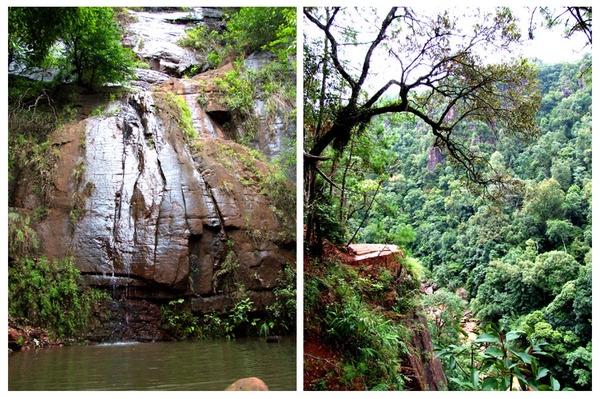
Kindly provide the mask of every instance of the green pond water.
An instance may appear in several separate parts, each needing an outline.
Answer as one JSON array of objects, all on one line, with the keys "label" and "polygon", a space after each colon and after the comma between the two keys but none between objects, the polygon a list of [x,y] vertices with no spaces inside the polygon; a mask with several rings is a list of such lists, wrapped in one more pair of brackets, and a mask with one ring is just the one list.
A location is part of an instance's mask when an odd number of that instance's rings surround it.
[{"label": "green pond water", "polygon": [[207,390],[220,391],[238,379],[249,377],[261,378],[271,390],[296,390],[296,337],[283,337],[280,343],[265,343],[264,339],[252,338],[187,342],[121,343],[108,345],[78,346],[9,353],[8,366],[8,390]]}]

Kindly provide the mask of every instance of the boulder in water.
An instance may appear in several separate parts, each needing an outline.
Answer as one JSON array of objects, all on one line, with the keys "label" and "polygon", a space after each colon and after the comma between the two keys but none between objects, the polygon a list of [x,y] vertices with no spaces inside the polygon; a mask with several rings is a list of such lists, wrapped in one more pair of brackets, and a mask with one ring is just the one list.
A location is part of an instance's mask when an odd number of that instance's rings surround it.
[{"label": "boulder in water", "polygon": [[225,391],[269,391],[268,386],[261,380],[255,377],[249,377],[251,378],[246,378],[238,380],[226,388]]}]

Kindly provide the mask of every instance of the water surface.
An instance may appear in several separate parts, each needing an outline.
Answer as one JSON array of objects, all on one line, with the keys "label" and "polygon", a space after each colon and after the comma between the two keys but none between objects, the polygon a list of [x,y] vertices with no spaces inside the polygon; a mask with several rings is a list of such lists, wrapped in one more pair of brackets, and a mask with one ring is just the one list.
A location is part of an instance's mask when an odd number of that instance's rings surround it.
[{"label": "water surface", "polygon": [[189,342],[131,343],[89,346],[79,346],[10,353],[8,365],[8,390],[222,390],[238,379],[249,377],[257,377],[263,380],[271,390],[296,390],[296,337],[284,337],[280,343],[266,343],[261,339],[254,338]]}]

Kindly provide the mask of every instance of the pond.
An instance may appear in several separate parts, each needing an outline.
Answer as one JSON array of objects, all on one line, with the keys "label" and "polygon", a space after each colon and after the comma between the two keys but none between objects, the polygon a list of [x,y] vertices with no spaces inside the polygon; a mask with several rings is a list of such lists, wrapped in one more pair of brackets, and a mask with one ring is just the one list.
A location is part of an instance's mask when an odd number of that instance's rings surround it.
[{"label": "pond", "polygon": [[119,343],[107,345],[77,346],[10,353],[8,361],[8,390],[210,390],[221,391],[238,379],[249,377],[261,378],[271,390],[296,390],[296,337],[289,336],[276,343],[266,343],[264,339],[254,338],[184,342],[132,343]]}]

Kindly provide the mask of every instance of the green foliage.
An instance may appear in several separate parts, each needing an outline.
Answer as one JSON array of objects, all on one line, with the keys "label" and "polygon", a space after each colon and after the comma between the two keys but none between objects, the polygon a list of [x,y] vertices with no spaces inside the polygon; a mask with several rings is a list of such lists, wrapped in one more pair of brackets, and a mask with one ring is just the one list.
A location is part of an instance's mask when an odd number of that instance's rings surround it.
[{"label": "green foliage", "polygon": [[428,321],[432,338],[434,342],[440,345],[448,345],[458,340],[461,333],[459,323],[464,311],[466,308],[466,302],[454,293],[443,288],[436,291],[432,294],[423,296],[423,307],[429,316]]},{"label": "green foliage", "polygon": [[257,312],[253,309],[254,305],[244,286],[239,283],[236,274],[239,262],[233,250],[234,244],[232,240],[227,243],[228,249],[220,269],[216,272],[213,287],[217,290],[217,283],[221,293],[225,292],[235,301],[222,313],[213,312],[200,314],[193,311],[190,302],[182,298],[174,300],[162,305],[162,328],[177,340],[198,339],[224,338],[231,339],[243,336],[265,336],[275,334],[295,334],[296,308],[295,268],[287,266],[281,272],[277,287],[273,291],[276,300],[263,311]]},{"label": "green foliage", "polygon": [[545,347],[544,365],[556,376],[569,375],[577,375],[583,378],[576,380],[568,379],[565,385],[579,389],[591,389],[591,382],[587,377],[591,372],[591,365],[585,360],[589,356],[586,348],[591,348],[591,340],[584,346],[579,337],[570,330],[560,326],[556,329],[547,321],[556,321],[555,315],[546,311],[546,315],[541,311],[536,311],[527,315],[519,327],[526,331],[535,339],[544,341],[548,344]]},{"label": "green foliage", "polygon": [[10,62],[19,60],[27,65],[43,68],[52,67],[57,69],[62,80],[67,81],[75,77],[78,84],[92,88],[100,86],[105,83],[115,83],[124,81],[132,76],[133,52],[121,46],[119,42],[121,38],[118,26],[114,19],[114,12],[111,8],[93,7],[57,8],[10,8],[9,31]]},{"label": "green foliage", "polygon": [[[283,118],[287,124],[295,117],[295,63],[290,62],[295,54],[295,7],[244,7],[230,16],[226,31],[222,34],[217,31],[211,31],[204,27],[186,31],[188,36],[180,41],[180,45],[193,48],[206,54],[210,67],[217,68],[229,53],[238,53],[233,63],[234,68],[216,81],[225,94],[225,103],[232,112],[232,122],[241,127],[241,136],[236,138],[239,143],[250,146],[254,144],[255,137],[260,130],[267,130],[276,118]],[[266,64],[256,69],[245,68],[244,55],[263,49],[269,51],[277,56]],[[264,100],[267,120],[259,119],[255,109],[255,101]],[[295,162],[295,156],[281,159],[280,163],[285,166],[285,162]]]},{"label": "green foliage", "polygon": [[[581,75],[581,69],[591,68],[591,58],[585,55],[581,61],[551,65],[539,65],[539,88],[542,104],[536,119],[541,130],[541,136],[527,145],[505,133],[496,136],[482,123],[469,123],[455,132],[469,140],[465,145],[490,160],[494,167],[520,180],[521,189],[511,192],[499,188],[501,195],[494,203],[460,185],[458,170],[448,165],[446,153],[442,152],[443,162],[430,169],[433,160],[432,141],[426,137],[427,125],[416,119],[393,117],[381,118],[386,137],[393,138],[389,146],[380,145],[376,128],[360,130],[360,134],[371,137],[371,149],[366,157],[378,159],[377,151],[383,151],[389,169],[384,174],[363,166],[352,169],[354,160],[359,166],[361,161],[358,155],[349,156],[353,141],[348,142],[342,157],[318,164],[322,171],[341,187],[346,164],[359,181],[384,179],[384,183],[356,239],[364,242],[401,242],[408,254],[423,266],[423,276],[449,291],[464,287],[467,291],[471,308],[482,322],[492,322],[517,330],[526,316],[540,310],[542,315],[539,336],[561,336],[544,348],[554,356],[538,356],[539,365],[550,370],[560,385],[580,389],[584,386],[573,382],[574,369],[566,363],[569,354],[586,347],[591,340],[591,186],[591,83]],[[328,194],[316,198],[325,202],[329,219],[338,218],[340,213],[339,189],[330,187],[317,175],[317,191]],[[344,228],[357,229],[366,213],[360,210],[350,216]],[[347,209],[359,208],[364,202],[356,197],[344,196],[348,200]],[[317,118],[316,103],[309,103],[304,118]],[[573,361],[582,377],[586,382],[584,362]],[[449,361],[443,360],[448,376],[459,377],[448,371]],[[322,155],[335,156],[327,149]],[[456,339],[445,343],[458,345]],[[450,388],[458,389],[452,381]]]},{"label": "green foliage", "polygon": [[503,318],[508,318],[525,313],[541,306],[542,302],[539,293],[529,281],[523,277],[534,266],[530,261],[517,259],[515,263],[496,260],[490,262],[485,272],[485,277],[483,282],[478,288],[477,294],[471,305],[479,317],[485,320],[497,321]]},{"label": "green foliage", "polygon": [[181,39],[178,44],[183,47],[187,47],[203,53],[208,53],[207,60],[211,68],[217,68],[231,47],[220,33],[215,30],[210,30],[204,25],[198,28],[186,30],[186,37]]},{"label": "green foliage", "polygon": [[[445,347],[439,347],[436,356],[441,358],[448,362],[450,371],[458,370],[462,373],[455,377],[450,377],[449,380],[456,384],[459,389],[476,391],[485,390],[504,391],[517,389],[514,384],[515,378],[521,390],[560,390],[560,383],[549,374],[549,370],[540,365],[538,358],[546,354],[542,348],[548,343],[536,339],[523,331],[517,330],[507,332],[491,323],[485,328],[485,333],[481,334],[471,343],[459,347],[452,345]],[[470,357],[470,367],[462,367],[460,357]]]},{"label": "green foliage", "polygon": [[540,254],[537,258],[533,267],[525,272],[523,277],[523,281],[531,283],[552,297],[556,297],[561,291],[564,284],[576,278],[579,272],[581,266],[575,260],[572,256],[563,252],[555,251]]},{"label": "green foliage", "polygon": [[221,87],[225,92],[225,102],[233,112],[233,119],[241,125],[243,136],[238,138],[239,143],[247,145],[251,144],[259,129],[265,129],[265,121],[257,118],[254,102],[260,100],[265,102],[267,124],[272,123],[278,115],[289,121],[293,116],[292,108],[295,101],[295,82],[293,78],[293,69],[287,64],[274,60],[258,69],[246,69],[242,61],[234,63],[235,68],[227,73],[223,80],[219,81]]},{"label": "green foliage", "polygon": [[155,98],[159,98],[164,105],[164,110],[176,121],[179,128],[183,133],[183,137],[185,142],[197,150],[202,147],[199,145],[198,134],[194,128],[190,109],[184,99],[174,93],[166,91],[162,91],[155,94]]},{"label": "green foliage", "polygon": [[275,298],[274,304],[266,306],[267,319],[260,324],[260,335],[266,335],[280,333],[294,334],[296,330],[297,294],[296,287],[296,270],[295,265],[286,265],[280,273],[280,276],[277,281],[277,286],[273,291]]},{"label": "green foliage", "polygon": [[591,340],[585,348],[579,347],[573,352],[566,354],[566,363],[572,371],[572,375],[576,378],[574,384],[578,387],[585,390],[591,390],[592,386],[592,344]]},{"label": "green foliage", "polygon": [[[397,280],[389,271],[381,270],[377,275],[360,273],[351,267],[332,260],[312,264],[305,271],[304,286],[305,304],[305,336],[316,336],[318,340],[323,340],[327,346],[341,353],[343,361],[336,375],[342,385],[349,389],[354,389],[359,386],[366,390],[392,390],[403,389],[405,382],[405,376],[398,372],[398,368],[408,355],[411,331],[399,322],[397,318],[388,317],[389,313],[375,309],[390,291],[400,292],[398,299],[413,299],[419,297],[418,292],[414,292],[412,284],[412,276],[409,272],[405,280]],[[410,315],[416,311],[418,303],[414,300],[410,306],[403,307],[401,314]],[[396,311],[396,303],[392,309]]]},{"label": "green foliage", "polygon": [[8,251],[9,258],[19,260],[35,253],[38,245],[36,232],[30,227],[30,217],[16,212],[9,210],[8,217]]},{"label": "green foliage", "polygon": [[344,304],[330,308],[323,316],[323,322],[322,326],[325,330],[325,337],[330,344],[337,346],[345,354],[347,361],[343,382],[350,384],[358,376],[368,382],[368,386],[374,387],[384,383],[388,385],[388,389],[393,388],[398,389],[402,388],[402,379],[395,375],[400,362],[398,350],[402,342],[399,327],[386,320],[382,316],[372,312],[358,301],[356,297],[348,297]]},{"label": "green foliage", "polygon": [[51,261],[46,258],[21,257],[18,261],[10,262],[8,271],[9,301],[9,314],[14,317],[26,318],[33,325],[49,329],[54,334],[59,337],[83,337],[94,322],[100,322],[103,317],[102,309],[106,307],[107,294],[91,289],[80,290],[78,283],[80,272],[75,266],[72,258]]},{"label": "green foliage", "polygon": [[213,293],[221,292],[225,292],[229,293],[238,288],[237,273],[239,266],[239,261],[238,256],[235,250],[235,244],[233,240],[230,239],[226,242],[226,246],[223,260],[220,264],[220,268],[214,272],[212,279]]},{"label": "green foliage", "polygon": [[292,7],[242,7],[238,11],[229,16],[226,32],[222,34],[215,30],[210,30],[204,26],[186,31],[186,37],[180,40],[179,45],[191,48],[207,54],[207,59],[211,68],[217,67],[230,51],[238,51],[242,56],[261,50],[267,50],[277,55],[279,62],[283,64],[289,63],[291,57],[295,56],[296,50],[296,9]]},{"label": "green foliage", "polygon": [[192,311],[190,302],[183,298],[171,301],[161,306],[162,314],[162,328],[174,338],[178,340],[223,338],[232,339],[240,336],[257,335],[263,330],[259,329],[266,323],[258,318],[251,317],[253,303],[243,292],[241,298],[230,307],[226,312],[219,314],[215,312],[202,315],[196,314]]},{"label": "green foliage", "polygon": [[[58,150],[49,143],[48,137],[65,119],[70,117],[69,107],[56,102],[52,97],[52,86],[28,81],[21,79],[12,79],[9,91],[8,140],[9,145],[8,158],[9,180],[19,182],[28,181],[41,206],[45,208],[48,204],[54,192],[53,180],[55,172],[55,166],[58,159]],[[13,194],[9,191],[9,202]],[[58,110],[62,108],[62,112]]]},{"label": "green foliage", "polygon": [[228,40],[235,44],[241,51],[247,54],[263,49],[275,50],[274,52],[281,51],[283,60],[287,61],[286,54],[295,54],[295,45],[296,33],[295,29],[296,17],[296,9],[293,7],[242,7],[238,13],[232,15],[228,23]]},{"label": "green foliage", "polygon": [[184,299],[180,297],[180,299],[170,301],[165,305],[161,306],[162,313],[161,317],[162,329],[178,340],[197,338],[200,328],[199,318],[193,315],[189,307],[189,303],[186,303]]}]

